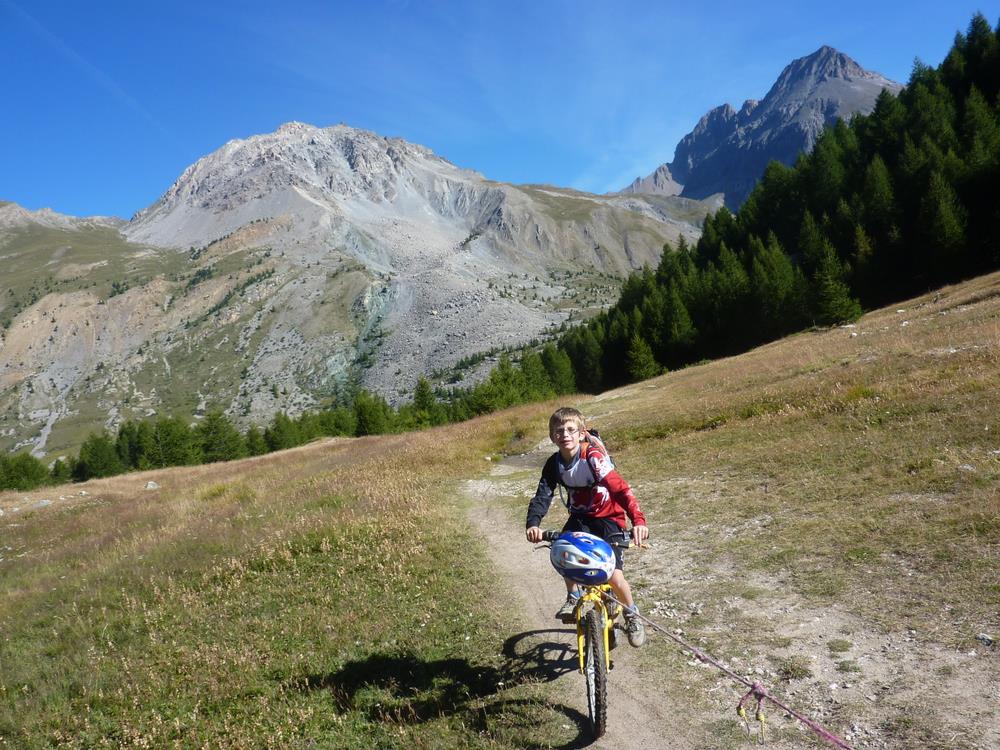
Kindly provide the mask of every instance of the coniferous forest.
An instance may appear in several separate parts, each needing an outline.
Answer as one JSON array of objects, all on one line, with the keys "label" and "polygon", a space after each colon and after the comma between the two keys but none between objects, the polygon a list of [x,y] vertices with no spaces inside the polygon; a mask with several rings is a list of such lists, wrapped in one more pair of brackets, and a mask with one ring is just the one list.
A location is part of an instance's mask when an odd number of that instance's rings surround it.
[{"label": "coniferous forest", "polygon": [[695,246],[666,247],[659,267],[630,277],[616,306],[563,336],[558,346],[570,355],[579,388],[593,393],[701,360],[732,354],[805,328],[848,322],[870,309],[1000,267],[1000,24],[996,30],[978,13],[938,69],[916,62],[906,88],[896,96],[883,90],[872,113],[826,128],[811,151],[790,168],[773,161],[736,216],[724,208],[706,220],[702,236]]}]

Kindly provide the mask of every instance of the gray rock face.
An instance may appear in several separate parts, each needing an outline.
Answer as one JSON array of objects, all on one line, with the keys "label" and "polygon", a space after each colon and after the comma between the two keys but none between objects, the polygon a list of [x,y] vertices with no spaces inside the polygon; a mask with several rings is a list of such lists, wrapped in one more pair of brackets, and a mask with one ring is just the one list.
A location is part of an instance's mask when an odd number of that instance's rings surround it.
[{"label": "gray rock face", "polygon": [[698,200],[721,193],[729,207],[736,208],[743,202],[772,159],[791,166],[800,153],[809,151],[824,127],[840,118],[848,118],[856,113],[869,113],[883,88],[896,93],[903,87],[881,75],[864,69],[848,56],[825,45],[811,55],[796,60],[784,69],[763,100],[747,100],[738,112],[729,103],[713,109],[677,145],[673,162],[665,165],[682,188],[680,195]]},{"label": "gray rock face", "polygon": [[372,287],[355,308],[365,330],[378,320],[379,346],[365,375],[365,384],[383,393],[411,385],[419,375],[479,351],[531,338],[564,318],[547,305],[495,293],[500,284],[515,277],[537,278],[539,299],[558,293],[548,282],[556,268],[577,267],[617,276],[657,262],[664,242],[697,235],[698,210],[677,198],[676,211],[670,204],[629,202],[617,196],[596,196],[542,186],[513,186],[489,181],[476,172],[460,168],[419,145],[344,126],[321,128],[290,122],[273,133],[230,142],[191,166],[155,204],[137,214],[123,231],[131,242],[196,249],[258,221],[282,227],[268,234],[266,243],[301,265],[322,264],[335,254],[357,261],[372,277]]},{"label": "gray rock face", "polygon": [[[156,203],[136,214],[122,232],[130,241],[177,248],[201,247],[254,222],[286,218],[284,234],[273,239],[286,250],[305,245],[314,255],[333,246],[386,273],[410,261],[415,249],[414,242],[397,236],[392,226],[409,222],[426,242],[443,242],[450,250],[463,240],[491,245],[494,252],[528,265],[581,260],[604,271],[623,273],[658,257],[663,239],[678,235],[678,228],[644,215],[624,215],[622,202],[613,196],[594,196],[542,186],[519,187],[492,182],[473,171],[461,169],[422,146],[341,125],[323,129],[300,123],[287,123],[274,133],[233,141],[189,167]],[[625,245],[625,233],[637,256],[630,260],[617,251]],[[626,221],[615,227],[595,219],[613,214]],[[612,251],[595,254],[595,245]]]}]

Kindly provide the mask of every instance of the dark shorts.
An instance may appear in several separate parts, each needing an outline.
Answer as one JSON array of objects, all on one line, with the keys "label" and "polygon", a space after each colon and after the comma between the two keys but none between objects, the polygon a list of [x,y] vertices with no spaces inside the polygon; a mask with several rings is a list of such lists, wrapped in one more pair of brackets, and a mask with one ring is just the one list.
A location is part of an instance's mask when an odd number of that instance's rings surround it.
[{"label": "dark shorts", "polygon": [[612,520],[604,518],[594,518],[576,515],[571,515],[561,531],[580,531],[592,534],[605,540],[611,545],[615,555],[617,570],[623,570],[623,549],[617,545],[628,540],[630,535]]}]

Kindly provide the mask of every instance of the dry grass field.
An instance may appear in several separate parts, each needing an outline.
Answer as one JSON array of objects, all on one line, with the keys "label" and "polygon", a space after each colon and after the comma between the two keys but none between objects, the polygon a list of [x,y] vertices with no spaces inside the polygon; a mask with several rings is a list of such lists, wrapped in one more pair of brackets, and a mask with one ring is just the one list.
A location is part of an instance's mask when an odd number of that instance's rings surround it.
[{"label": "dry grass field", "polygon": [[[522,627],[508,581],[498,581],[492,555],[517,553],[523,507],[538,475],[527,469],[504,476],[501,503],[511,517],[511,539],[482,539],[467,519],[466,479],[486,478],[500,456],[532,452],[543,441],[550,402],[416,434],[326,442],[230,464],[136,474],[42,491],[0,494],[0,573],[5,593],[0,609],[0,747],[132,748],[579,747],[579,728],[567,724],[559,695],[501,655],[500,645]],[[977,636],[1000,637],[1000,275],[995,274],[868,315],[851,327],[803,333],[736,357],[692,367],[576,403],[599,428],[650,519],[653,546],[631,559],[629,573],[645,613],[768,684],[861,747],[986,749],[1000,745],[1000,689],[995,648]],[[651,690],[669,697],[678,726],[672,748],[740,747],[730,689],[664,639],[654,637],[638,655]],[[819,746],[776,715],[774,748]]]}]

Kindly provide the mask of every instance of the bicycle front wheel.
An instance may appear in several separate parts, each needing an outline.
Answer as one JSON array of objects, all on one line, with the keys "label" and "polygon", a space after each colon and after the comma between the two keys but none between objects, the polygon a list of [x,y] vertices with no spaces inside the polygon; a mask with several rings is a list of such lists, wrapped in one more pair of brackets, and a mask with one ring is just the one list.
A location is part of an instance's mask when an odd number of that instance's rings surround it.
[{"label": "bicycle front wheel", "polygon": [[602,614],[598,609],[591,609],[584,617],[583,623],[584,635],[584,672],[586,680],[589,716],[594,737],[599,738],[606,732],[607,711],[607,662],[605,652],[603,632],[604,626]]}]

